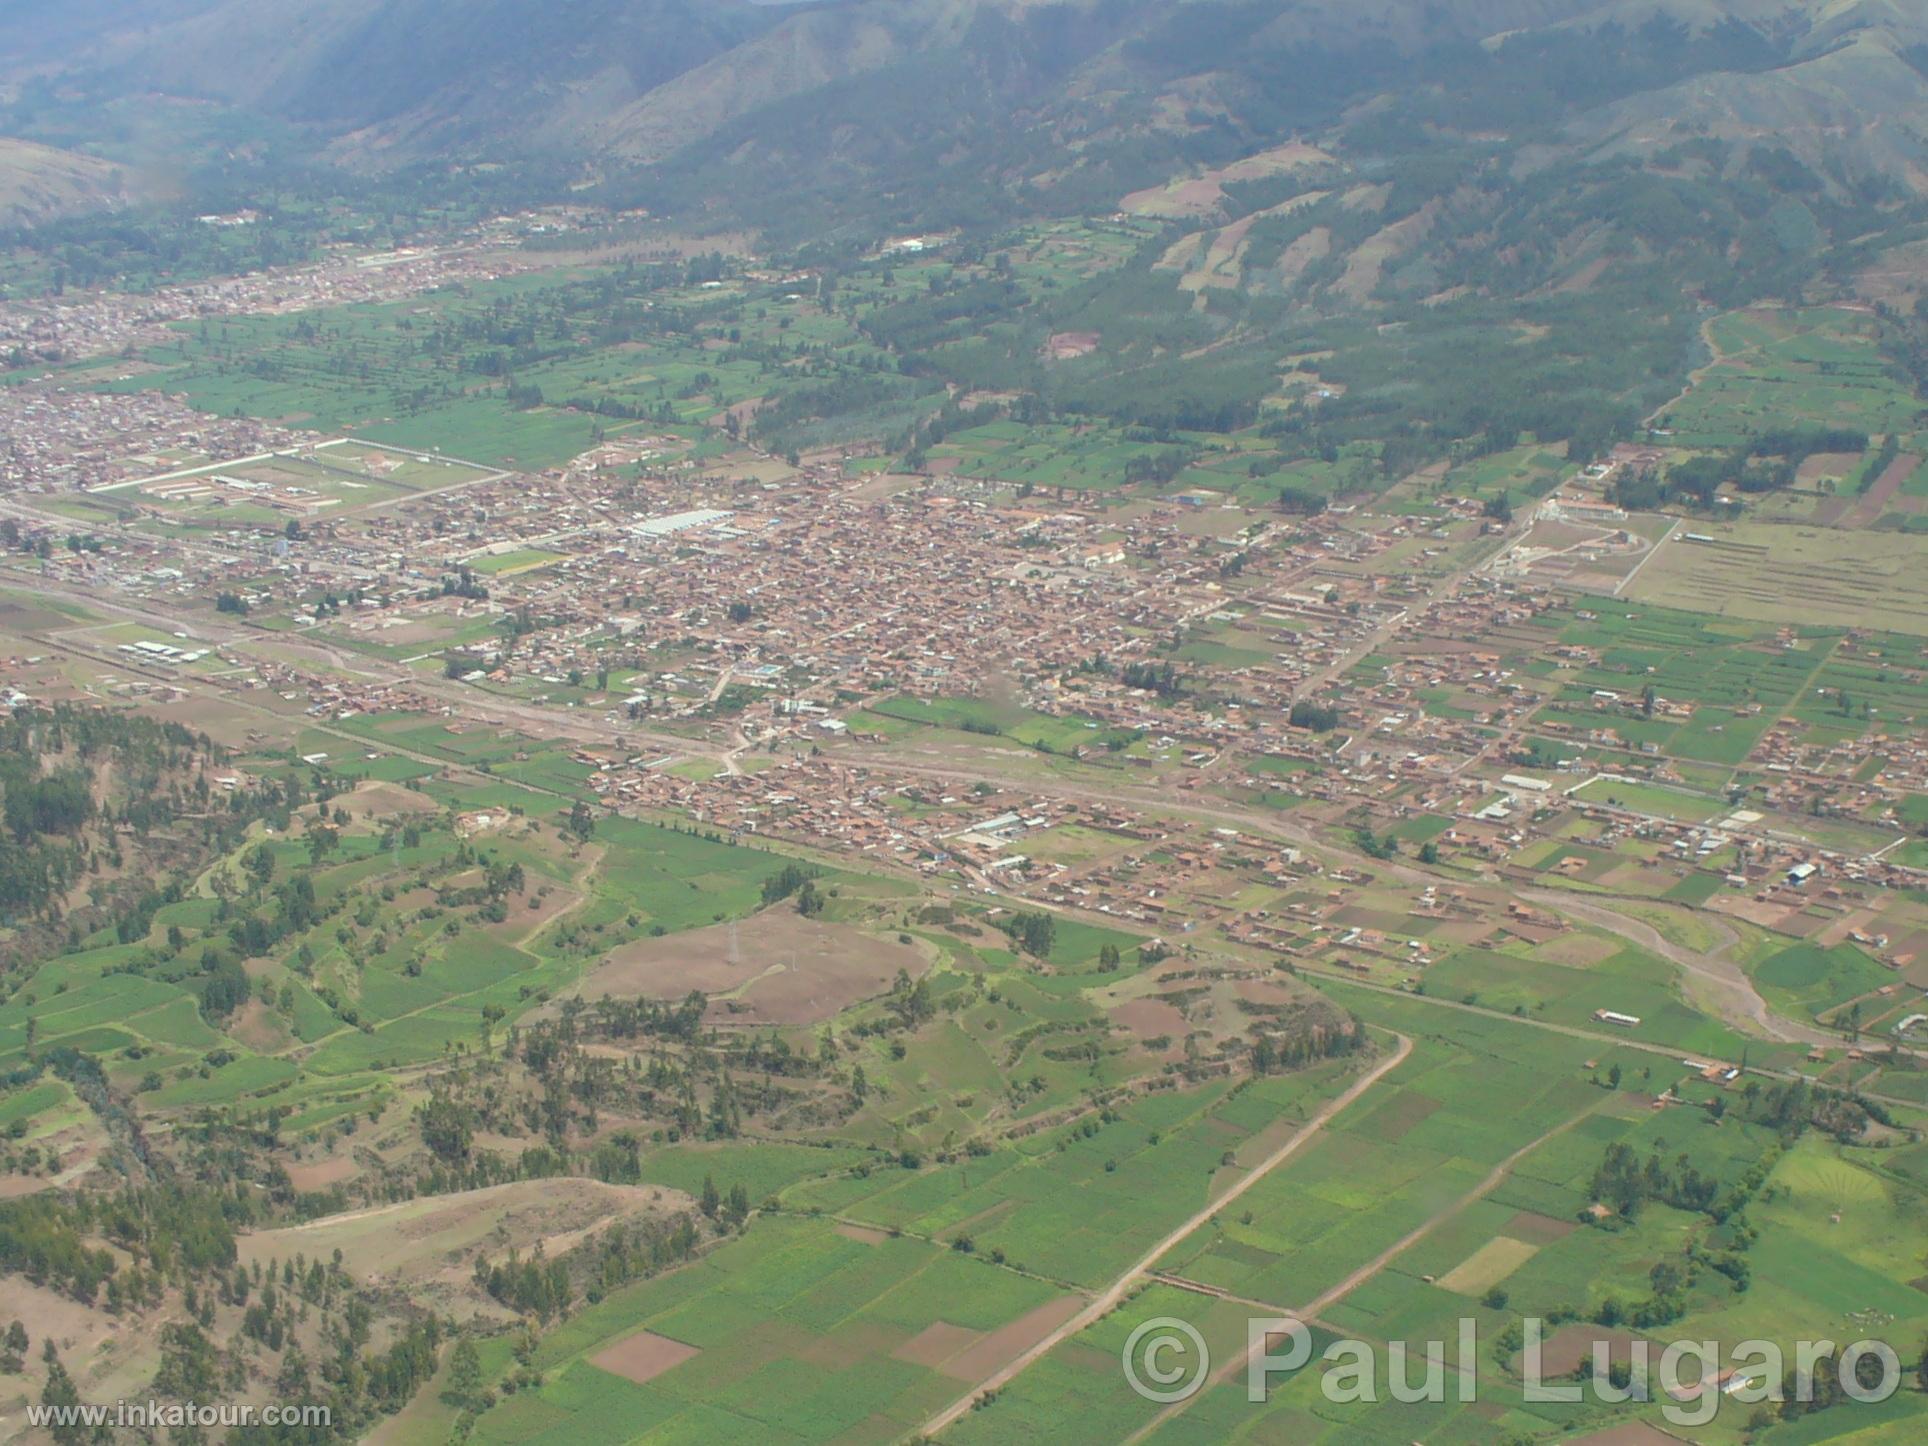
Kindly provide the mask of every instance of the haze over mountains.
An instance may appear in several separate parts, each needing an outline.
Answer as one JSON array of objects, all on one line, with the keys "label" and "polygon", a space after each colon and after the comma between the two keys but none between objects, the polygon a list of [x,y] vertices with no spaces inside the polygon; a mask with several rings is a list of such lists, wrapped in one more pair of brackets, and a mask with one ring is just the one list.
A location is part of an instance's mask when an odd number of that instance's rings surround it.
[{"label": "haze over mountains", "polygon": [[[21,7],[0,21],[0,51],[15,82],[34,76],[89,95],[138,93],[227,104],[306,127],[343,162],[386,166],[452,154],[478,158],[542,152],[614,162],[662,162],[683,147],[728,139],[762,152],[810,149],[825,160],[878,156],[877,141],[841,132],[866,121],[907,145],[923,133],[1052,131],[1089,163],[1137,138],[1185,137],[1201,149],[1278,140],[1285,128],[1366,127],[1386,112],[1417,111],[1442,134],[1494,134],[1650,151],[1692,134],[1777,138],[1805,160],[1853,174],[1920,178],[1928,15],[1898,0],[1303,0],[868,0],[776,7],[734,0],[84,0],[56,7]],[[782,126],[800,117],[819,122],[801,135]]]},{"label": "haze over mountains", "polygon": [[[451,164],[508,163],[547,178],[550,191],[760,232],[788,244],[1126,207],[1197,223],[1195,254],[1166,253],[1189,288],[1341,304],[1577,286],[1664,261],[1672,279],[1725,301],[1798,287],[1843,243],[1862,247],[1912,220],[1928,186],[1928,13],[1898,0],[1153,0],[845,0],[778,6],[719,0],[81,0],[0,17],[6,133],[147,168],[179,147],[166,125],[191,124],[228,168],[272,139],[276,154],[361,176],[446,173]],[[64,196],[51,212],[99,203],[99,191]]]}]

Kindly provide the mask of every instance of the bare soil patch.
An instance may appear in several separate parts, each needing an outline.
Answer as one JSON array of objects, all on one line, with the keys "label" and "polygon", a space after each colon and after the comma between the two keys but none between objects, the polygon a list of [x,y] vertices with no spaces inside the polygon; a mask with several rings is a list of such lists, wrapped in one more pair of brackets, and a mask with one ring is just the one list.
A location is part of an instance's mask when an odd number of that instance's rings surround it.
[{"label": "bare soil patch", "polygon": [[258,999],[250,999],[228,1022],[227,1029],[233,1038],[251,1050],[261,1054],[275,1054],[295,1041],[280,1018]]},{"label": "bare soil patch", "polygon": [[[265,729],[278,734],[280,726],[252,711],[245,711],[224,699],[190,695],[157,705],[148,710],[155,716],[207,734],[217,742],[236,749],[246,746],[252,731]],[[283,744],[292,738],[293,725],[289,724],[288,736],[274,739]]]},{"label": "bare soil patch", "polygon": [[[1609,1361],[1627,1361],[1631,1359],[1631,1348],[1637,1337],[1627,1330],[1600,1326],[1592,1323],[1578,1322],[1562,1326],[1547,1339],[1542,1348],[1542,1378],[1552,1380],[1570,1375],[1583,1364],[1591,1364],[1595,1341],[1606,1342]],[[1603,1441],[1610,1439],[1607,1432],[1589,1440]],[[1632,1437],[1629,1442],[1645,1441],[1647,1437]]]},{"label": "bare soil patch", "polygon": [[352,817],[380,819],[404,815],[433,814],[439,812],[439,806],[432,798],[391,782],[365,780],[356,786],[347,799],[337,801]]},{"label": "bare soil patch", "polygon": [[1127,195],[1121,202],[1121,209],[1132,214],[1176,218],[1210,215],[1218,209],[1224,198],[1222,187],[1215,177],[1209,175],[1173,184],[1158,185]]},{"label": "bare soil patch", "polygon": [[1809,487],[1825,478],[1841,479],[1851,475],[1859,464],[1861,457],[1859,453],[1828,452],[1811,454],[1800,465],[1796,474],[1797,483]]},{"label": "bare soil patch", "polygon": [[589,1179],[569,1178],[519,1182],[342,1213],[282,1229],[247,1233],[237,1242],[242,1263],[291,1258],[297,1251],[318,1259],[340,1249],[346,1271],[368,1284],[400,1291],[442,1310],[465,1316],[501,1313],[501,1309],[475,1288],[471,1274],[476,1253],[498,1258],[512,1247],[527,1255],[539,1244],[552,1258],[575,1246],[586,1234],[619,1220],[692,1209],[690,1197],[662,1187],[609,1185]]},{"label": "bare soil patch", "polygon": [[1587,967],[1601,962],[1617,953],[1621,947],[1616,941],[1579,933],[1572,933],[1553,939],[1537,947],[1533,957],[1555,963],[1577,967]]},{"label": "bare soil patch", "polygon": [[[1569,1446],[1676,1446],[1680,1439],[1645,1422],[1635,1421],[1611,1427],[1573,1439]],[[1553,1375],[1550,1368],[1546,1374]]]},{"label": "bare soil patch", "polygon": [[1575,1222],[1562,1220],[1523,1209],[1508,1221],[1502,1232],[1506,1236],[1537,1245],[1550,1244],[1564,1238],[1578,1227]]},{"label": "bare soil patch", "polygon": [[982,1380],[1035,1344],[1077,1313],[1084,1303],[1082,1297],[1067,1295],[1047,1302],[1007,1325],[985,1335],[945,1362],[944,1373],[973,1381]]},{"label": "bare soil patch", "polygon": [[1109,1011],[1112,1022],[1129,1030],[1136,1039],[1143,1041],[1163,1036],[1180,1042],[1190,1030],[1190,1026],[1182,1013],[1172,1004],[1161,998],[1144,998],[1130,1001]]},{"label": "bare soil patch", "polygon": [[75,619],[54,611],[9,603],[0,603],[0,629],[16,633],[34,632],[39,633],[56,632],[74,625]]},{"label": "bare soil patch", "polygon": [[697,1348],[648,1331],[640,1331],[614,1343],[589,1358],[591,1365],[641,1384],[702,1353]]},{"label": "bare soil patch", "polygon": [[680,999],[694,989],[712,998],[711,1018],[720,1023],[761,1024],[815,1023],[855,1003],[888,990],[901,967],[916,978],[928,969],[928,960],[917,950],[848,926],[803,918],[791,910],[777,907],[735,924],[715,925],[670,936],[638,941],[615,949],[584,980],[578,993],[586,1000],[610,996]]},{"label": "bare soil patch", "polygon": [[933,1323],[891,1353],[894,1358],[941,1371],[958,1379],[971,1379],[968,1374],[945,1369],[945,1363],[982,1339],[984,1333],[939,1320]]},{"label": "bare soil patch", "polygon": [[1852,508],[1842,525],[1857,528],[1870,526],[1879,519],[1885,507],[1921,463],[1921,458],[1911,454],[1901,454],[1869,486]]},{"label": "bare soil patch", "polygon": [[[36,1380],[45,1379],[38,1370],[43,1342],[54,1342],[67,1369],[83,1384],[102,1381],[128,1360],[149,1348],[140,1328],[101,1310],[80,1304],[68,1296],[14,1276],[8,1279],[4,1307],[7,1320],[17,1319],[27,1326],[31,1339],[30,1357]],[[28,1377],[15,1376],[0,1388],[0,1396],[28,1385]],[[10,1433],[7,1440],[20,1439]]]},{"label": "bare soil patch", "polygon": [[343,1156],[287,1165],[285,1169],[295,1190],[306,1193],[319,1191],[354,1177],[360,1168],[352,1158]]},{"label": "bare soil patch", "polygon": [[582,896],[570,889],[551,883],[547,895],[539,899],[531,892],[515,897],[507,918],[500,923],[487,925],[486,932],[496,938],[509,942],[518,942],[533,937],[550,923],[579,904]]}]

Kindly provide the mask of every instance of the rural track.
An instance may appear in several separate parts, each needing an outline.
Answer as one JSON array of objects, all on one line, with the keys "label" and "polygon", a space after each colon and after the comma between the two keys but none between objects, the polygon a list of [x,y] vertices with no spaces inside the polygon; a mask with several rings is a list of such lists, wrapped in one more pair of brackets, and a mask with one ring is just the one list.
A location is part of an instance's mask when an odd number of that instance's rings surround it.
[{"label": "rural track", "polygon": [[[13,568],[0,568],[10,580],[29,590],[130,621],[182,630],[194,639],[248,653],[255,645],[312,662],[362,682],[408,689],[424,697],[459,708],[467,716],[499,725],[536,728],[542,736],[570,742],[608,744],[618,737],[683,756],[722,758],[725,748],[695,739],[622,726],[506,700],[473,688],[451,688],[441,680],[298,633],[276,632],[253,624],[217,622],[201,614],[187,615],[155,607],[138,607],[92,592],[63,587]],[[81,654],[121,670],[158,678],[187,691],[195,683],[245,703],[245,690],[185,674],[141,668],[127,656],[111,656],[69,636],[88,627],[77,621],[72,628],[33,635],[47,646]],[[417,756],[383,739],[376,746],[408,756]],[[460,770],[461,764],[423,755],[419,759]],[[344,735],[303,714],[307,726]],[[256,710],[285,721],[294,716],[255,706]],[[356,738],[364,746],[372,740]]]},{"label": "rural track", "polygon": [[[1373,860],[1279,817],[1219,800],[1183,802],[1129,785],[1106,790],[1070,781],[1023,776],[993,767],[918,762],[895,753],[848,747],[830,754],[855,765],[965,782],[986,781],[1033,793],[1161,810],[1222,824],[1235,820],[1263,834],[1341,858],[1350,866],[1408,883],[1437,883],[1437,876],[1399,860]],[[241,649],[256,641],[321,657],[350,675],[409,687],[498,725],[529,728],[565,740],[607,743],[612,735],[607,723],[497,699],[473,689],[450,690],[442,684],[312,640],[269,632],[247,624],[210,626],[206,617],[179,618],[142,610],[98,596],[76,594],[36,578],[41,590],[101,610],[152,623],[158,615],[198,635]],[[1708,986],[1718,1011],[1730,1024],[1774,1042],[1839,1046],[1840,1035],[1773,1012],[1737,963],[1675,945],[1647,924],[1592,901],[1556,891],[1515,888],[1518,896],[1604,929],[1654,953]],[[289,716],[255,705],[240,688],[214,680],[146,670],[124,657],[111,657],[76,642],[63,631],[37,640],[120,668],[219,693],[240,706],[283,721]],[[732,771],[740,747],[625,727],[615,731],[631,741],[684,756],[715,758]],[[474,773],[459,763],[382,740],[375,745],[439,769]],[[1481,565],[1477,562],[1442,579],[1417,606],[1452,590]],[[310,717],[305,725],[365,748],[371,741]],[[575,796],[525,783],[530,791],[569,801]],[[1342,672],[1360,652],[1355,648],[1328,672]]]},{"label": "rural track", "polygon": [[1729,938],[1719,951],[1701,953],[1674,943],[1646,922],[1622,914],[1593,902],[1551,890],[1516,888],[1518,897],[1595,925],[1661,957],[1712,988],[1721,1012],[1733,1023],[1750,1024],[1769,1039],[1785,1043],[1837,1046],[1843,1042],[1840,1033],[1799,1023],[1773,1011],[1737,962],[1724,956],[1738,939],[1722,924]]},{"label": "rural track", "polygon": [[[1841,1046],[1842,1035],[1773,1012],[1737,963],[1715,954],[1700,953],[1671,942],[1645,922],[1620,913],[1599,902],[1563,891],[1504,885],[1519,898],[1601,928],[1646,949],[1712,987],[1727,1021],[1770,1042]],[[1060,780],[1024,778],[988,768],[971,768],[878,758],[874,767],[958,782],[986,779],[1007,788],[1043,795],[1109,803],[1194,817],[1221,825],[1235,821],[1265,835],[1338,858],[1350,867],[1412,884],[1438,883],[1442,877],[1398,860],[1372,860],[1325,837],[1272,816],[1222,801],[1208,804],[1153,797],[1133,788],[1102,790]],[[840,750],[834,757],[851,757]]]},{"label": "rural track", "polygon": [[[1667,1059],[1681,1065],[1690,1053],[1685,1047],[1664,1045],[1508,1013],[1483,1006],[1380,984],[1326,970],[1295,965],[1299,978],[1321,979],[1374,993],[1399,998],[1441,1009],[1455,1010],[1503,1022],[1525,1026],[1600,1045],[1631,1050]],[[1812,1082],[1810,1077],[1790,1071],[1749,1063],[1745,1073],[1784,1082]],[[1910,1109],[1919,1109],[1919,1102],[1874,1091],[1858,1090],[1860,1097]]]},{"label": "rural track", "polygon": [[[1588,1106],[1524,1144],[1500,1161],[1468,1193],[1437,1211],[1364,1264],[1359,1266],[1305,1305],[1282,1313],[1302,1322],[1314,1320],[1439,1227],[1487,1197],[1505,1181],[1519,1161],[1538,1148],[1575,1127],[1597,1109],[1597,1103]],[[1134,1446],[1199,1399],[1203,1391],[1166,1406],[1148,1423],[1124,1439],[1123,1446]],[[1246,1369],[1251,1355],[1250,1342],[1245,1349],[1211,1373],[1207,1386],[1220,1384]]]},{"label": "rural track", "polygon": [[1158,1259],[1292,1157],[1338,1115],[1405,1060],[1412,1050],[1412,1040],[1396,1033],[1396,1050],[1322,1107],[1284,1143],[1221,1196],[1209,1202],[1151,1247],[1144,1255],[1075,1314],[919,1428],[919,1435],[933,1438],[971,1410],[974,1402],[986,1392],[998,1390],[1059,1344],[1090,1326],[1121,1304],[1132,1287],[1146,1277]]},{"label": "rural track", "polygon": [[[828,753],[851,764],[960,782],[986,781],[1036,794],[1159,810],[1223,824],[1235,820],[1258,833],[1343,859],[1347,865],[1409,883],[1437,883],[1437,876],[1397,860],[1371,860],[1310,830],[1223,800],[1182,802],[1128,785],[1108,790],[1052,779],[1020,776],[1001,769],[921,762],[898,755],[853,748]],[[1711,987],[1729,1022],[1774,1042],[1837,1046],[1841,1036],[1773,1013],[1737,964],[1673,944],[1650,926],[1597,903],[1554,890],[1514,889],[1518,896],[1598,926],[1653,952]],[[523,726],[566,739],[607,742],[611,735],[606,725],[495,699],[464,689],[460,705],[476,717],[505,726]],[[237,706],[285,724],[294,716],[255,704],[245,690],[221,681],[144,668],[130,658],[106,655],[62,632],[34,634],[35,641],[131,672],[164,680],[184,690],[218,694]],[[453,760],[404,747],[390,739],[375,741],[303,715],[303,725],[360,747],[375,746],[440,770],[491,778]],[[625,738],[687,756],[721,758],[727,767],[739,750],[684,738],[623,728]],[[320,653],[350,673],[407,685],[441,698],[445,691],[418,677],[351,665],[334,649],[303,640],[303,650]],[[289,638],[249,628],[209,628],[206,619],[166,619],[238,648],[257,638],[287,647]],[[156,615],[101,597],[80,595],[41,583],[41,591],[124,617],[152,622]],[[569,802],[576,796],[514,779],[531,792]]]}]

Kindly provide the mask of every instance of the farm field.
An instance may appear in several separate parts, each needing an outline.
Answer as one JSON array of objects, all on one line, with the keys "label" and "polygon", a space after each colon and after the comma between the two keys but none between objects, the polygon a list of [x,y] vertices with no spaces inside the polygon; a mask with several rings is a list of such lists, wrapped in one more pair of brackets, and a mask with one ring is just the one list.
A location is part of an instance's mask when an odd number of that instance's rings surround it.
[{"label": "farm field", "polygon": [[[261,1000],[218,1029],[199,1010],[195,976],[125,973],[177,931],[212,937],[216,896],[185,899],[157,911],[144,940],[96,941],[48,966],[0,1009],[0,1062],[18,1060],[27,1043],[86,1046],[108,1061],[109,1077],[140,1089],[158,1110],[305,1099],[311,1095],[380,1087],[382,1074],[482,1043],[493,1020],[581,979],[587,939],[606,947],[649,931],[681,931],[755,909],[761,883],[784,867],[782,858],[630,821],[611,825],[596,846],[574,848],[532,818],[503,812],[474,847],[450,829],[433,797],[373,781],[341,797],[349,823],[322,859],[295,843],[268,841],[248,845],[245,866],[273,880],[312,867],[314,921],[290,930],[249,964],[248,981]],[[476,883],[482,908],[466,920],[447,916],[448,901]],[[475,792],[449,793],[451,806],[469,811],[491,806]],[[483,873],[522,879],[520,889],[489,894]],[[244,859],[239,853],[226,866],[238,874]]]},{"label": "farm field", "polygon": [[[1599,1052],[1505,1020],[1457,1022],[1437,1009],[1341,990],[1371,1019],[1415,1036],[1413,1057],[1336,1120],[1325,1140],[1246,1195],[1236,1222],[1224,1218],[1177,1249],[1160,1268],[1195,1287],[1145,1283],[1116,1314],[1063,1343],[946,1435],[961,1442],[1089,1431],[1094,1420],[1107,1438],[1182,1441],[1284,1431],[1292,1440],[1396,1442],[1411,1438],[1414,1407],[1390,1402],[1337,1405],[1320,1389],[1318,1368],[1273,1377],[1264,1403],[1248,1403],[1241,1370],[1249,1300],[1283,1315],[1315,1307],[1314,1356],[1340,1335],[1368,1345],[1383,1383],[1393,1342],[1418,1355],[1433,1340],[1475,1373],[1474,1401],[1430,1406],[1446,1439],[1487,1439],[1490,1429],[1577,1434],[1656,1415],[1590,1401],[1573,1407],[1523,1401],[1515,1341],[1521,1316],[1579,1318],[1552,1331],[1549,1364],[1598,1337],[1619,1359],[1644,1330],[1593,1322],[1631,1309],[1652,1272],[1709,1229],[1704,1215],[1654,1202],[1629,1219],[1575,1223],[1610,1149],[1676,1153],[1722,1182],[1741,1182],[1756,1156],[1778,1157],[1771,1132],[1731,1121],[1716,1125],[1693,1110],[1656,1114],[1645,1103],[1656,1080],[1676,1077],[1655,1059]],[[1744,1291],[1716,1272],[1689,1270],[1683,1322],[1650,1332],[1663,1341],[1681,1334],[1727,1341],[1850,1328],[1870,1315],[1914,1323],[1928,1316],[1922,1297],[1856,1261],[1878,1259],[1901,1219],[1921,1206],[1920,1186],[1878,1183],[1875,1151],[1843,1151],[1810,1139],[1754,1183],[1776,1224],[1750,1253],[1761,1272],[1778,1266],[1777,1222],[1801,1220],[1817,1194],[1861,1201],[1862,1219],[1821,1271]],[[1118,1357],[1133,1326],[1162,1316],[1187,1321],[1203,1335],[1221,1377],[1181,1407],[1164,1409],[1117,1389]],[[1485,1085],[1496,1070],[1518,1112],[1495,1119]],[[1742,1429],[1748,1409],[1725,1404],[1715,1422],[1716,1440]],[[1478,1351],[1466,1360],[1455,1345],[1461,1319],[1471,1321]],[[1199,1286],[1235,1291],[1239,1303],[1195,1293]],[[1909,1400],[1902,1415],[1917,1419],[1923,1407]],[[1189,1350],[1165,1362],[1190,1368]],[[1610,1067],[1622,1088],[1603,1084]]]},{"label": "farm field", "polygon": [[1728,313],[1710,320],[1707,330],[1718,357],[1680,400],[1667,407],[1659,421],[1672,445],[1683,447],[1724,447],[1775,427],[1806,426],[1850,427],[1876,434],[1913,431],[1919,424],[1920,405],[1885,369],[1877,341],[1878,329],[1867,316],[1832,307],[1781,311],[1756,309]]},{"label": "farm field", "polygon": [[[64,20],[19,24],[36,51],[0,110],[63,143],[104,112],[85,159],[114,174],[179,140],[170,192],[8,229],[0,254],[0,1370],[0,1436],[70,1446],[20,1421],[33,1404],[154,1398],[325,1401],[331,1426],[234,1438],[500,1443],[1318,1443],[1322,1446],[1894,1446],[1928,1437],[1928,791],[1928,181],[1906,145],[1928,64],[1894,6],[1514,4],[1505,25],[1432,7],[997,2],[552,6],[520,29],[432,0],[297,26],[255,80],[276,110],[171,93],[187,52],[259,49],[265,0],[224,0],[215,24],[156,17],[114,32],[111,74],[60,65]],[[1892,1399],[1851,1406],[1837,1355],[1808,1373],[1820,1405],[1750,1401],[1743,1376],[1552,1400],[1527,1390],[1538,1360],[1564,1385],[1682,1339],[1887,1343],[1901,1367]],[[1282,1315],[1334,1352],[1245,1393],[1249,1322]],[[1133,1389],[1130,1343],[1174,1324],[1185,1341],[1153,1370],[1211,1355],[1195,1395]],[[1345,1352],[1389,1378],[1467,1340],[1450,1390],[1345,1395]]]},{"label": "farm field", "polygon": [[[782,1191],[783,1211],[689,1269],[613,1297],[548,1340],[541,1358],[554,1374],[535,1399],[489,1423],[509,1441],[533,1425],[610,1440],[629,1439],[603,1412],[637,1413],[660,1429],[805,1441],[904,1433],[974,1380],[1005,1363],[1082,1303],[1081,1291],[1109,1277],[1173,1219],[1187,1214],[1238,1171],[1218,1164],[1227,1151],[1249,1165],[1280,1116],[1298,1117],[1345,1076],[1327,1069],[1228,1092],[1221,1086],[1148,1099],[1095,1131],[1054,1131],[961,1164],[826,1175]],[[631,1381],[608,1369],[608,1351],[641,1329],[701,1351],[659,1375]],[[1026,1249],[1065,1263],[1066,1223],[1079,1216],[1078,1268],[1027,1269],[1018,1257]],[[793,1390],[773,1385],[815,1376],[821,1408],[798,1412]],[[1107,1199],[1109,1212],[1093,1217],[1094,1202]]]},{"label": "farm field", "polygon": [[[1673,758],[1731,768],[1742,763],[1784,711],[1803,699],[1835,650],[1833,633],[1807,626],[1789,640],[1777,640],[1765,621],[1703,617],[1680,607],[1650,605],[1584,618],[1577,611],[1555,610],[1536,622],[1567,643],[1597,651],[1599,660],[1551,676],[1560,686],[1535,718],[1583,731],[1610,726],[1628,748],[1652,744]],[[1691,793],[1671,790],[1664,795],[1634,787],[1628,794],[1672,810],[1700,810]],[[1603,797],[1619,785],[1589,784],[1588,797]],[[1651,687],[1656,705],[1648,711],[1644,694]]]},{"label": "farm field", "polygon": [[1862,625],[1918,637],[1928,634],[1928,586],[1921,583],[1917,543],[1905,535],[1851,533],[1807,527],[1742,522],[1724,525],[1710,522],[1703,530],[1713,541],[1699,544],[1677,534],[1638,575],[1627,593],[1635,599],[1712,614],[1779,623]]}]

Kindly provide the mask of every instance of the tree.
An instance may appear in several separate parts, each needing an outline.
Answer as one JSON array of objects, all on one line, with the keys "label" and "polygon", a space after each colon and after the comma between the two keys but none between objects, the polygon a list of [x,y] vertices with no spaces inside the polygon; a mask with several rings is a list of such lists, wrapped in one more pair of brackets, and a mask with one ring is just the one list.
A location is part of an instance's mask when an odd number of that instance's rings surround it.
[{"label": "tree", "polygon": [[1288,721],[1291,726],[1317,732],[1328,732],[1339,726],[1342,714],[1336,706],[1318,703],[1308,699],[1301,699],[1294,703],[1288,715]]},{"label": "tree", "polygon": [[1388,860],[1396,857],[1399,851],[1397,838],[1390,832],[1380,836],[1368,825],[1357,830],[1356,837],[1360,850],[1375,859]]},{"label": "tree", "polygon": [[276,865],[275,855],[271,847],[263,843],[251,851],[246,857],[246,867],[258,886],[265,886],[272,880]]},{"label": "tree", "polygon": [[1047,957],[1054,945],[1056,928],[1054,915],[1041,911],[1023,911],[1001,922],[1001,928],[1028,953],[1039,958]]},{"label": "tree", "polygon": [[[25,1355],[30,1343],[28,1333],[22,1322],[15,1318],[6,1331],[3,1348],[0,1348],[0,1370],[10,1374],[18,1374],[24,1369]],[[1924,1353],[1924,1362],[1928,1364],[1928,1353]]]},{"label": "tree", "polygon": [[713,1219],[717,1217],[721,1204],[722,1198],[713,1176],[706,1174],[704,1181],[700,1202],[700,1207],[705,1215]]},{"label": "tree", "polygon": [[594,818],[586,802],[577,800],[572,807],[567,824],[568,831],[580,841],[587,841],[594,832]]},{"label": "tree", "polygon": [[451,1356],[448,1381],[442,1397],[448,1403],[464,1407],[472,1405],[481,1393],[481,1368],[478,1353],[472,1339],[464,1335],[457,1343]]},{"label": "tree", "polygon": [[[49,1413],[49,1419],[55,1423],[49,1428],[54,1440],[63,1446],[88,1440],[89,1431],[72,1417],[81,1404],[78,1391],[59,1358],[51,1339],[46,1341],[43,1354],[47,1369],[47,1377],[41,1395],[41,1404]],[[68,1424],[60,1424],[64,1417]]]},{"label": "tree", "polygon": [[419,1109],[419,1123],[424,1144],[444,1163],[457,1164],[467,1160],[473,1143],[473,1127],[468,1109],[445,1096],[437,1095]]}]

